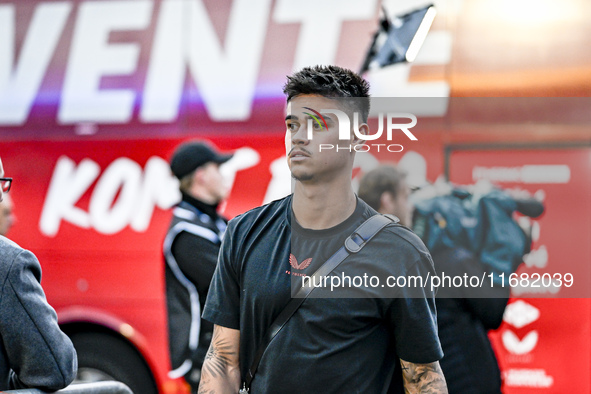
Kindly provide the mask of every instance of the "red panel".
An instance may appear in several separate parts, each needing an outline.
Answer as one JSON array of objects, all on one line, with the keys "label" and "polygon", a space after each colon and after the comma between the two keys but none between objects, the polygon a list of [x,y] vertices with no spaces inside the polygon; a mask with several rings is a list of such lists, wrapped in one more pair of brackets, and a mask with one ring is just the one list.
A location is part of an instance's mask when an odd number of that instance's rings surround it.
[{"label": "red panel", "polygon": [[[518,188],[545,194],[546,212],[536,221],[539,228],[539,237],[534,237],[533,251],[538,252],[537,256],[519,268],[518,273],[572,273],[576,285],[569,289],[563,287],[557,294],[522,293],[514,297],[505,314],[505,321],[499,330],[491,335],[503,372],[506,393],[531,393],[543,391],[555,393],[578,392],[591,392],[590,372],[591,366],[591,304],[588,293],[591,272],[588,264],[591,259],[591,247],[588,241],[591,237],[591,207],[589,203],[591,196],[591,148],[579,149],[470,151],[452,152],[450,164],[450,179],[455,183],[470,184],[480,178],[488,178],[503,187]],[[550,167],[525,167],[523,166],[552,166]]]}]

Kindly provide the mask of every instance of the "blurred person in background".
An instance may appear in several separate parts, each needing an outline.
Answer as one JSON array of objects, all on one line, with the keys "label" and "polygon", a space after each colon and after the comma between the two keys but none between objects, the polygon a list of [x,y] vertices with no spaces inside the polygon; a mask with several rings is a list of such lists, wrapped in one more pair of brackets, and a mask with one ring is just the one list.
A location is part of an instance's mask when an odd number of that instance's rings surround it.
[{"label": "blurred person in background", "polygon": [[[47,302],[41,284],[41,267],[36,257],[30,252],[4,237],[0,235],[0,390],[35,388],[50,391],[54,391],[65,387],[73,381],[76,375],[77,367],[76,353],[71,341],[59,328],[55,311]],[[4,200],[11,187],[12,179],[4,177],[4,169],[0,158],[0,202]]]},{"label": "blurred person in background", "polygon": [[206,299],[212,277],[216,266],[219,249],[226,227],[227,220],[218,214],[218,205],[228,196],[229,190],[218,167],[233,156],[221,154],[209,143],[201,141],[193,141],[180,145],[173,154],[170,164],[172,172],[179,180],[182,200],[173,210],[173,217],[164,241],[164,249],[170,356],[173,370],[168,374],[172,378],[184,376],[194,392],[198,390],[201,367],[212,337],[213,325],[207,321],[201,319],[201,311]]},{"label": "blurred person in background", "polygon": [[0,235],[7,236],[10,229],[14,224],[16,219],[13,210],[13,203],[11,198],[9,194],[5,194],[3,197],[3,201],[0,201]]},{"label": "blurred person in background", "polygon": [[411,190],[406,181],[406,172],[392,165],[382,165],[367,173],[361,180],[358,196],[378,212],[390,214],[397,216],[400,220],[401,224],[410,228],[412,224],[412,207],[409,200]]},{"label": "blurred person in background", "polygon": [[[472,293],[464,293],[462,288],[440,287],[436,297],[437,319],[440,340],[444,355],[440,362],[450,393],[474,394],[489,393],[501,393],[501,374],[495,354],[487,334],[489,330],[498,328],[502,322],[503,313],[509,297],[509,288],[482,286],[477,297]],[[409,201],[410,189],[405,180],[406,172],[392,165],[383,165],[363,175],[358,192],[359,197],[379,212],[385,214],[393,214],[401,218],[401,222],[408,226],[412,226],[412,205]],[[449,247],[435,252],[431,251],[437,273],[452,276],[476,275],[480,278],[485,271],[484,266],[471,251],[461,247]]]}]

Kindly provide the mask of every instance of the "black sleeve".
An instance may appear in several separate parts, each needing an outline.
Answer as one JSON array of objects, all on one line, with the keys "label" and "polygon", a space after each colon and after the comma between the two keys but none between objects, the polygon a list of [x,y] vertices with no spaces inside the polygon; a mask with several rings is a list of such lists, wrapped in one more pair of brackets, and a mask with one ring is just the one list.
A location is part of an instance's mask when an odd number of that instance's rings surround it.
[{"label": "black sleeve", "polygon": [[77,369],[77,360],[76,353],[71,341],[59,328],[55,311],[47,302],[40,283],[41,271],[37,258],[29,251],[24,250],[12,260],[7,280],[2,285],[0,297],[0,310],[2,314],[0,321],[0,331],[3,344],[12,370],[10,380],[11,388],[17,389],[30,387],[53,391],[63,388],[72,382],[75,377]]},{"label": "black sleeve", "polygon": [[218,263],[214,273],[202,316],[205,319],[217,325],[234,329],[240,329],[240,281],[238,265],[239,263],[234,250],[234,229],[231,221],[226,231],[221,247],[218,259]]},{"label": "black sleeve", "polygon": [[173,255],[179,267],[183,273],[197,288],[200,297],[205,297],[209,288],[212,277],[216,266],[219,249],[218,245],[205,238],[183,231],[178,234],[173,242],[171,249]]}]

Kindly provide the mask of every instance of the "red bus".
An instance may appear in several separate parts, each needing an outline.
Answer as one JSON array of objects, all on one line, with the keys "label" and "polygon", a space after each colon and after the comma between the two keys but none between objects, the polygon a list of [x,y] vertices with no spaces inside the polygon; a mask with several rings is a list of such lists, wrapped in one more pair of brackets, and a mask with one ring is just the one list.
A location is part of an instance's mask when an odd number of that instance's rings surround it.
[{"label": "red bus", "polygon": [[[0,154],[7,174],[15,179],[11,192],[18,221],[8,236],[37,255],[43,267],[43,286],[64,330],[78,348],[81,380],[119,379],[138,393],[188,393],[183,379],[170,379],[161,245],[178,192],[166,163],[177,144],[189,139],[209,139],[222,150],[239,153],[224,169],[233,186],[223,212],[230,217],[290,192],[290,179],[285,162],[282,85],[286,74],[305,65],[329,62],[358,70],[379,20],[379,1],[291,2],[287,0],[111,0],[79,1],[0,0]],[[375,96],[437,97],[434,105],[417,112],[416,141],[395,135],[402,151],[374,150],[360,156],[354,176],[358,177],[384,160],[411,168],[412,175],[433,181],[443,173],[453,182],[466,185],[485,178],[503,187],[520,188],[543,195],[547,211],[537,222],[534,249],[518,272],[556,273],[571,269],[576,281],[589,281],[591,214],[591,132],[589,115],[591,86],[589,54],[579,50],[591,32],[583,16],[583,0],[566,0],[557,11],[548,3],[539,8],[548,14],[524,14],[525,28],[508,16],[516,9],[488,0],[458,2],[438,1],[438,15],[414,65],[400,64],[367,73]],[[591,320],[589,296],[566,291],[538,293],[522,288],[515,290],[502,327],[491,335],[502,369],[507,393],[591,391]],[[390,13],[404,12],[418,5],[411,1],[388,4]],[[532,57],[532,47],[547,50],[548,56]],[[512,56],[505,64],[490,54]],[[551,34],[554,23],[564,30],[562,35]],[[560,62],[550,53],[560,47]],[[513,33],[523,40],[506,42]],[[548,19],[554,12],[561,20]],[[375,143],[392,144],[384,138]],[[564,96],[555,99],[534,96]],[[477,96],[504,97],[472,99]]]}]

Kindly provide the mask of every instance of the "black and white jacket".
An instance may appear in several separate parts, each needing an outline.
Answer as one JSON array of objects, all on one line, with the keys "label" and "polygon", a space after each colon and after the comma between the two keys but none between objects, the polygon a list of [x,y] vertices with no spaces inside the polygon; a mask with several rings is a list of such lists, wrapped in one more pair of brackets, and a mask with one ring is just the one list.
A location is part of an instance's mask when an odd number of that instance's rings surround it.
[{"label": "black and white jacket", "polygon": [[172,220],[164,241],[163,249],[165,264],[169,341],[172,369],[169,373],[169,377],[174,378],[185,376],[192,370],[200,369],[209,346],[213,329],[212,324],[200,318],[202,309],[217,262],[217,258],[227,221],[216,213],[216,207],[206,204],[183,193],[183,200],[174,208]]}]

